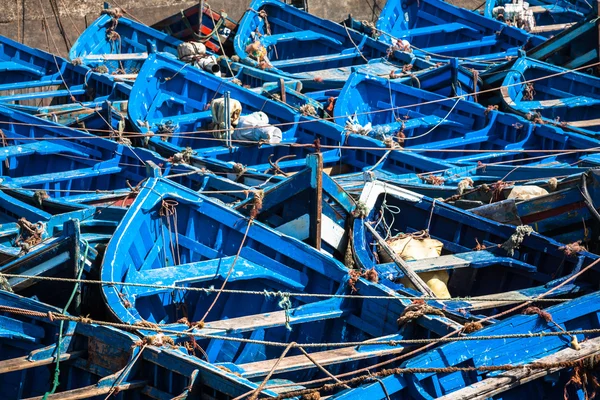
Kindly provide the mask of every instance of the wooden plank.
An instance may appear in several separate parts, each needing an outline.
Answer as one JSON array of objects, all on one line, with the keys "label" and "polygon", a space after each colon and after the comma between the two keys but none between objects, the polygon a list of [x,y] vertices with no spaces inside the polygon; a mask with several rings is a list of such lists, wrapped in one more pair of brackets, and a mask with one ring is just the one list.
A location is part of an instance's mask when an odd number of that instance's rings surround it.
[{"label": "wooden plank", "polygon": [[[560,370],[560,367],[546,370],[537,370],[519,369],[505,372],[500,375],[488,378],[452,393],[438,398],[438,400],[483,400],[504,392],[513,388],[531,381],[553,373]],[[545,357],[540,358],[535,362],[544,363],[551,363],[571,361],[575,361],[591,355],[600,353],[600,338],[596,338],[580,343],[581,349],[577,350],[567,348]]]},{"label": "wooden plank", "polygon": [[[0,363],[0,374],[8,373],[10,372],[19,371],[55,363],[55,357],[50,357],[42,360],[36,361],[32,361],[28,360],[28,356],[27,356],[5,360]],[[76,351],[78,352],[62,353],[60,359],[61,362],[76,358],[83,356],[87,352],[83,351]]]},{"label": "wooden plank", "polygon": [[84,57],[85,62],[94,61],[112,61],[135,60],[144,60],[148,58],[148,52],[144,52],[142,53],[133,53],[111,54],[91,54]]},{"label": "wooden plank", "polygon": [[[311,353],[308,354],[320,365],[323,366],[348,362],[353,362],[373,357],[379,357],[391,354],[397,354],[403,351],[406,347],[392,346],[385,346],[382,350],[381,346],[366,346],[361,349],[360,347],[347,347]],[[308,359],[305,355],[297,355],[283,358],[275,370],[274,374],[284,373],[312,368],[316,368],[315,364]],[[270,359],[261,361],[238,365],[244,370],[242,377],[250,379],[268,374],[278,359]],[[376,340],[390,340],[389,338],[383,337]],[[398,335],[392,335],[396,338]]]},{"label": "wooden plank", "polygon": [[531,33],[536,34],[548,32],[564,30],[576,24],[574,22],[572,23],[566,23],[558,24],[546,25],[538,26],[534,27],[531,31]]},{"label": "wooden plank", "polygon": [[404,274],[419,291],[425,295],[432,297],[436,297],[432,291],[427,285],[408,264],[399,257],[394,251],[368,222],[364,220],[364,225],[371,233],[381,247],[401,270]]},{"label": "wooden plank", "polygon": [[[222,335],[227,333],[240,332],[244,332],[259,329],[265,329],[282,326],[286,325],[286,310],[278,311],[233,318],[206,323],[204,327],[199,332],[212,335]],[[340,308],[340,301],[336,299],[313,303],[288,310],[289,324],[296,324],[338,318],[348,312]]]},{"label": "wooden plank", "polygon": [[[58,393],[47,396],[46,399],[74,400],[91,398],[93,397],[110,393],[115,393],[138,388],[145,387],[147,383],[146,381],[136,381],[119,385],[109,386],[109,385],[100,387],[95,385],[92,385],[81,388]],[[26,399],[24,400],[42,400],[45,396],[39,396]]]}]

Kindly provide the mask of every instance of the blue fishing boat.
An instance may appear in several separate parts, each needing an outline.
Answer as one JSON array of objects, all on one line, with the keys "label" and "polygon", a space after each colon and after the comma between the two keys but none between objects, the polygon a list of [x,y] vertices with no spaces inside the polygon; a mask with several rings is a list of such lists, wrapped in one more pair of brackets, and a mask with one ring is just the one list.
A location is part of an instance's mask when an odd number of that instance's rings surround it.
[{"label": "blue fishing boat", "polygon": [[399,69],[403,72],[420,70],[432,67],[432,63],[414,57],[409,53],[389,48],[387,44],[379,42],[365,35],[339,24],[315,16],[279,1],[273,0],[255,0],[239,22],[237,34],[234,39],[234,51],[243,63],[265,69],[283,76],[302,80],[306,90],[318,90],[341,87],[353,68],[371,73],[386,76]]},{"label": "blue fishing boat", "polygon": [[[399,331],[396,321],[410,301],[385,297],[392,293],[380,285],[353,273],[341,264],[306,244],[270,229],[261,223],[166,180],[152,179],[146,182],[108,246],[102,268],[101,280],[124,283],[101,286],[107,303],[115,318],[125,323],[148,327],[159,323],[165,329],[185,334],[183,338],[174,338],[176,345],[190,335],[204,351],[206,361],[226,368],[240,378],[259,383],[267,376],[285,383],[308,379],[321,375],[321,371],[298,349],[291,347],[282,363],[278,362],[285,347],[273,347],[263,341],[290,343],[360,341],[373,339],[388,340],[412,337],[436,337],[463,326],[441,315],[429,315]],[[317,363],[332,373],[339,373],[370,365],[401,349],[394,346],[357,347],[349,345],[338,348],[306,348]],[[348,294],[352,292],[379,298],[349,299],[327,296],[334,294]],[[260,203],[254,202],[254,216],[261,213]],[[226,289],[215,297],[218,287]]]},{"label": "blue fishing boat", "polygon": [[531,225],[535,231],[564,243],[581,243],[592,250],[597,251],[594,238],[598,237],[600,217],[596,209],[600,201],[598,174],[597,170],[593,169],[588,172],[563,179],[553,191],[526,199],[511,197],[498,203],[480,206],[469,210],[474,213],[499,222],[516,225]]},{"label": "blue fishing boat", "polygon": [[391,178],[381,171],[373,171],[359,175],[351,174],[335,177],[336,182],[354,196],[359,196],[366,182],[376,180],[381,180],[432,198],[441,199],[445,202],[464,209],[470,209],[499,201],[506,200],[514,189],[527,185],[534,185],[548,192],[552,192],[567,186],[571,186],[571,176],[578,176],[589,168],[564,166],[560,163],[535,167],[521,166],[517,168],[509,165],[483,165],[461,167],[421,174],[402,174]]},{"label": "blue fishing boat", "polygon": [[441,61],[449,57],[460,57],[471,63],[479,64],[479,68],[485,68],[490,62],[495,63],[503,62],[508,57],[516,56],[520,48],[532,48],[544,42],[544,38],[515,27],[439,0],[410,1],[388,2],[381,12],[376,25],[378,40],[393,46],[408,46],[418,56],[428,56]]},{"label": "blue fishing boat", "polygon": [[237,22],[232,19],[223,11],[214,10],[207,4],[203,4],[201,12],[199,5],[194,5],[173,15],[153,24],[152,28],[163,32],[173,37],[183,41],[198,41],[204,43],[208,49],[215,53],[222,54],[231,54],[231,47],[230,36],[237,28]]},{"label": "blue fishing boat", "polygon": [[596,76],[600,75],[597,63],[598,55],[597,15],[594,13],[583,20],[559,33],[545,42],[526,51],[528,57],[569,69],[576,69],[581,72]]},{"label": "blue fishing boat", "polygon": [[550,38],[584,19],[593,9],[590,3],[584,1],[572,2],[562,0],[554,2],[545,0],[531,0],[527,2],[519,0],[487,0],[484,7],[484,11],[483,15],[488,18],[492,18],[518,27],[528,32]]},{"label": "blue fishing boat", "polygon": [[261,211],[255,218],[278,231],[305,242],[343,261],[347,251],[346,227],[355,208],[355,201],[323,170],[322,154],[317,153],[307,156],[307,168],[296,173],[260,192],[254,191],[252,196],[235,207],[239,211],[246,215],[253,214],[253,205],[257,200],[260,195]]},{"label": "blue fishing boat", "polygon": [[[358,387],[342,391],[330,397],[335,400],[360,398],[385,399],[500,399],[546,398],[550,399],[585,398],[584,391],[591,390],[593,373],[590,366],[597,355],[599,341],[596,333],[556,335],[561,331],[598,330],[598,322],[594,317],[598,311],[598,292],[550,307],[542,311],[536,307],[523,308],[521,312],[526,315],[517,315],[470,334],[469,339],[453,342],[415,356],[402,364],[399,368],[406,368],[406,373],[393,374],[393,369],[397,364],[389,363],[383,367],[392,374],[382,374],[376,379],[369,379]],[[580,384],[573,380],[573,365],[582,373],[590,375],[590,382],[584,381]],[[532,363],[553,366],[555,368],[517,368]],[[533,336],[525,338],[503,338],[503,336],[527,332]],[[503,365],[517,366],[509,370],[502,370]],[[465,370],[451,370],[454,366]],[[432,369],[415,371],[415,368]]]},{"label": "blue fishing boat", "polygon": [[70,60],[76,64],[86,65],[99,72],[117,75],[123,75],[128,79],[135,79],[135,76],[148,55],[148,46],[162,52],[166,52],[177,56],[177,48],[182,41],[171,36],[125,17],[119,8],[105,8],[101,16],[86,29],[72,46],[69,53]]},{"label": "blue fishing boat", "polygon": [[[134,85],[128,108],[129,118],[136,129],[148,138],[148,146],[165,156],[186,160],[193,165],[216,172],[252,171],[262,173],[293,172],[304,168],[306,156],[321,148],[324,168],[332,168],[332,174],[361,171],[375,165],[389,149],[383,142],[356,135],[344,138],[342,128],[332,123],[305,116],[280,103],[261,96],[240,86],[229,83],[195,68],[182,68],[177,61],[159,54],[152,54],[144,65]],[[414,153],[392,152],[379,164],[379,168],[394,173],[421,172],[451,168],[451,164],[432,160]],[[222,108],[225,94],[229,93],[231,106],[238,102],[240,109],[233,114],[243,117],[250,125],[239,125],[234,130],[232,124],[228,129],[218,128],[228,121]],[[245,126],[252,126],[249,117],[261,117],[260,130],[241,129]],[[349,149],[338,148],[344,140]]]},{"label": "blue fishing boat", "polygon": [[[3,323],[0,328],[0,385],[4,399],[41,398],[46,395],[48,399],[80,399],[114,397],[118,399],[131,398],[184,398],[207,393],[202,387],[208,381],[215,387],[226,388],[228,379],[223,370],[219,373],[217,368],[185,356],[162,341],[160,334],[144,341],[134,334],[85,322],[64,321],[48,318],[52,314],[57,316],[64,315],[61,309],[4,291],[0,291],[0,319]],[[241,393],[253,389],[238,381],[236,389]]]},{"label": "blue fishing boat", "polygon": [[521,57],[508,65],[494,70],[485,83],[492,87],[502,87],[494,95],[490,101],[494,102],[501,98],[502,103],[507,110],[524,116],[531,120],[540,121],[592,136],[596,136],[600,130],[600,114],[597,110],[597,105],[600,101],[600,79],[584,73],[572,71],[530,58]]},{"label": "blue fishing boat", "polygon": [[[493,314],[526,297],[533,297],[552,289],[551,297],[566,295],[574,296],[588,293],[595,290],[590,284],[597,273],[593,269],[576,281],[563,285],[564,277],[577,272],[599,258],[578,247],[572,251],[563,244],[539,234],[527,226],[512,226],[499,223],[384,182],[371,182],[366,185],[360,200],[365,206],[365,218],[354,220],[353,237],[355,259],[360,268],[367,270],[374,268],[382,278],[382,283],[400,293],[419,295],[426,293],[428,286],[436,296],[449,298],[443,302],[444,310],[474,317],[483,314]],[[422,287],[415,284],[410,275],[415,274],[422,277]],[[453,300],[449,297],[469,297],[469,300]],[[391,257],[387,251],[396,251],[397,257]],[[478,297],[485,297],[489,301],[478,301]]]},{"label": "blue fishing boat", "polygon": [[401,84],[395,81],[362,74],[353,74],[340,94],[345,101],[338,101],[333,112],[338,124],[345,125],[347,133],[364,135],[367,140],[391,142],[403,147],[403,151],[414,152],[429,159],[456,165],[493,164],[541,166],[553,163],[577,164],[582,158],[597,151],[599,141],[576,133],[566,133],[560,128],[548,125],[539,125],[518,116],[502,113],[491,108],[487,109],[472,102],[462,101],[460,97],[451,99]]}]

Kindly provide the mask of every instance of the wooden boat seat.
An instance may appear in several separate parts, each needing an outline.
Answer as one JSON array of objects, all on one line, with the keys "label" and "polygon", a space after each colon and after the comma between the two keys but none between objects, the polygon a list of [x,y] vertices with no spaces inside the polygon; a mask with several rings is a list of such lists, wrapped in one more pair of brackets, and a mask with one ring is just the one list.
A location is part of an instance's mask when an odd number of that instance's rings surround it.
[{"label": "wooden boat seat", "polygon": [[[418,147],[420,149],[452,149],[458,147],[465,147],[474,144],[485,143],[489,141],[491,137],[483,134],[478,136],[464,137],[458,136],[455,138],[419,144]],[[481,155],[475,154],[479,157]]]},{"label": "wooden boat seat", "polygon": [[[25,341],[36,343],[40,342],[45,336],[45,332],[44,327],[9,317],[0,315],[0,338]],[[1,361],[0,365],[2,365],[8,361]]]},{"label": "wooden boat seat", "polygon": [[[157,110],[165,104],[170,108],[174,105],[179,105],[187,114],[187,110],[197,112],[202,112],[206,111],[210,112],[210,109],[206,110],[207,103],[186,97],[176,93],[162,91],[154,99],[146,115],[155,115]],[[208,102],[212,99],[208,99],[206,101]],[[218,99],[218,96],[214,97]]]},{"label": "wooden boat seat", "polygon": [[41,91],[32,93],[25,93],[10,95],[2,96],[2,102],[13,102],[29,100],[44,98],[61,97],[75,96],[84,95],[87,91],[81,87],[79,88],[74,88],[72,87],[68,90]]},{"label": "wooden boat seat", "polygon": [[[0,361],[0,374],[31,369],[41,366],[53,364],[56,362],[56,358],[51,356],[40,360],[31,360],[28,356],[21,357]],[[61,352],[60,357],[60,362],[75,359],[82,356],[87,353],[84,351],[76,351],[67,353]],[[55,349],[55,346],[51,347]]]},{"label": "wooden boat seat", "polygon": [[[277,311],[218,320],[206,323],[202,329],[193,331],[196,333],[209,334],[214,336],[229,335],[252,331],[261,330],[285,326],[287,321],[286,316],[286,310],[279,310]],[[330,299],[303,305],[287,310],[290,325],[320,321],[339,318],[350,312],[340,307],[341,303],[340,299]]]},{"label": "wooden boat seat", "polygon": [[329,45],[338,46],[342,46],[342,43],[340,41],[322,34],[309,30],[300,31],[290,32],[265,36],[261,37],[261,43],[266,47],[272,46],[282,42],[295,41],[299,41],[303,42],[310,41],[322,41]]},{"label": "wooden boat seat", "polygon": [[[290,160],[286,160],[279,163],[279,167],[283,170],[301,167],[305,166],[306,162],[306,159],[299,156],[301,158]],[[334,149],[323,152],[323,165],[337,162],[341,159],[337,149]],[[271,169],[270,164],[264,163],[265,164],[250,165],[248,166],[249,170],[250,168],[257,171],[265,171]]]},{"label": "wooden boat seat", "polygon": [[[552,287],[547,284],[540,286],[520,290],[510,291],[506,292],[474,297],[468,302],[470,305],[466,307],[470,312],[495,308],[501,306],[506,306],[526,301],[531,298],[539,296],[546,293]],[[587,288],[578,284],[571,283],[561,287],[545,297],[550,298],[564,296],[584,291]],[[452,307],[452,302],[444,302],[447,307]],[[478,301],[479,297],[489,299],[485,301]],[[463,301],[458,308],[466,308]],[[497,301],[488,301],[492,298],[500,299]],[[507,301],[506,299],[512,299]]]},{"label": "wooden boat seat", "polygon": [[[507,265],[528,272],[537,272],[536,267],[522,261],[509,257],[499,256],[486,250],[453,254],[413,261],[407,261],[407,264],[417,273],[423,273],[441,270],[451,270],[461,268],[480,268],[492,265]],[[377,269],[380,275],[386,276],[391,274],[395,278],[400,278],[404,277],[403,273],[397,268],[396,263],[388,263],[378,264]]]},{"label": "wooden boat seat", "polygon": [[[382,345],[378,346],[351,347],[345,347],[334,349],[309,353],[312,358],[320,365],[324,366],[348,362],[353,362],[374,357],[382,357],[391,354],[397,354],[402,352],[405,347]],[[284,357],[274,371],[275,374],[286,373],[294,371],[316,368],[315,364],[304,355]],[[273,367],[278,359],[269,359],[266,360],[237,365],[237,368],[242,370],[241,375],[245,378],[250,379],[266,375]],[[401,335],[389,335],[373,339],[373,341],[382,341],[399,340],[403,338]]]},{"label": "wooden boat seat", "polygon": [[112,54],[108,53],[100,54],[89,54],[82,57],[83,61],[87,63],[91,62],[104,61],[115,61],[138,60],[144,60],[148,58],[148,52],[143,52],[141,53],[128,53]]},{"label": "wooden boat seat", "polygon": [[[273,31],[281,31],[278,29],[273,29],[273,27],[280,27],[284,29],[280,29],[285,30],[289,32],[298,32],[302,30],[299,27],[282,20],[276,17],[269,17],[268,19]],[[327,34],[328,37],[333,38],[341,42],[345,40],[345,36],[338,35],[338,34],[332,31],[328,31]],[[319,27],[314,27],[317,28]]]},{"label": "wooden boat seat", "polygon": [[45,75],[45,71],[40,68],[35,68],[20,63],[9,61],[2,61],[0,64],[0,72],[25,72],[37,76],[41,77]]},{"label": "wooden boat seat", "polygon": [[359,53],[354,48],[354,51],[347,53],[341,53],[329,55],[307,57],[291,59],[271,61],[271,65],[274,67],[283,69],[309,65],[312,64],[317,64],[329,62],[340,61],[353,58],[360,57]]},{"label": "wooden boat seat", "polygon": [[121,172],[121,167],[113,166],[112,167],[100,168],[95,167],[49,173],[31,176],[25,176],[18,178],[14,178],[10,180],[10,183],[18,186],[25,187],[32,185],[39,185],[47,183],[55,183],[63,181],[68,181],[74,179],[90,177],[96,177],[102,175],[109,175]]},{"label": "wooden boat seat", "polygon": [[439,46],[434,46],[425,48],[428,52],[433,53],[439,54],[455,52],[461,50],[472,50],[480,48],[493,47],[497,45],[498,41],[497,37],[493,36],[484,37],[479,40],[477,40],[466,42],[460,42],[455,44]]},{"label": "wooden boat seat", "polygon": [[434,34],[449,33],[461,31],[466,31],[476,33],[477,35],[478,31],[470,27],[458,22],[454,22],[452,23],[444,23],[437,25],[429,26],[421,28],[409,29],[401,32],[396,36],[399,38],[425,36]]},{"label": "wooden boat seat", "polygon": [[[137,283],[163,285],[170,286],[191,284],[219,279],[224,280],[233,264],[234,256],[230,256],[221,258],[195,262],[169,267],[158,268],[149,270],[145,269],[129,273],[128,280]],[[259,264],[249,260],[242,253],[237,260],[228,282],[257,279],[263,279],[272,281],[286,288],[299,291],[303,290],[308,281],[307,276],[303,273],[278,263],[272,260],[273,263],[277,263],[277,267],[284,267],[278,271],[270,265]],[[130,293],[139,296],[148,296],[163,292],[167,292],[172,289],[157,289],[141,287],[129,287]]]},{"label": "wooden boat seat", "polygon": [[583,96],[571,96],[573,97],[568,97],[557,99],[534,101],[521,101],[517,104],[521,107],[528,109],[542,110],[550,108],[557,108],[564,107],[568,108],[596,106],[596,105],[600,104],[600,99]]},{"label": "wooden boat seat", "polygon": [[45,155],[58,154],[56,153],[65,154],[70,154],[88,158],[88,154],[63,145],[55,141],[34,141],[21,145],[14,145],[0,148],[0,159],[4,159],[10,157],[14,157],[25,156],[34,154]]},{"label": "wooden boat seat", "polygon": [[496,152],[491,152],[482,154],[474,153],[470,153],[455,157],[445,159],[446,162],[451,163],[455,163],[459,164],[464,163],[474,163],[480,161],[491,160],[496,159],[502,157],[508,157],[517,158],[519,157],[519,153],[504,151],[500,151]]},{"label": "wooden boat seat", "polygon": [[[55,86],[59,86],[63,84],[62,79],[53,79],[47,77],[43,77],[39,80],[33,80],[26,82],[10,83],[4,84],[0,84],[0,91],[8,91],[6,90],[16,91],[28,89],[33,88],[45,88]],[[43,79],[48,78],[48,80]]]}]

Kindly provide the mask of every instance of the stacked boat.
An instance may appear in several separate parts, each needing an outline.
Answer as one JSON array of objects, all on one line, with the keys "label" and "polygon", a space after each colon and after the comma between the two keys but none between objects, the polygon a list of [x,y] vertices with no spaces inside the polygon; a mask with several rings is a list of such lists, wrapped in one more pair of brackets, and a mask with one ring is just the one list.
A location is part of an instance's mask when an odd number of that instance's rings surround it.
[{"label": "stacked boat", "polygon": [[565,39],[596,29],[597,10],[586,2],[488,1],[482,12],[463,9],[439,0],[388,2],[374,24],[349,18],[338,24],[277,0],[254,0],[239,22],[203,3],[147,27],[120,8],[107,8],[77,39],[67,59],[0,37],[0,387],[2,398],[243,399],[451,399],[594,398],[599,388],[600,316],[600,78],[596,77],[597,46]]}]

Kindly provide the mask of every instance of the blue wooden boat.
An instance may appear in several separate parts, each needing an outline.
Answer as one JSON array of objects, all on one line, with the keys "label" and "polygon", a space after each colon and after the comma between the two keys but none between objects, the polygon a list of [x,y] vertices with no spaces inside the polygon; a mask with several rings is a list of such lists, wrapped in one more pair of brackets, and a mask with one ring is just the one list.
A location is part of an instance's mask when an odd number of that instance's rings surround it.
[{"label": "blue wooden boat", "polygon": [[85,30],[73,45],[69,53],[70,60],[75,63],[86,65],[100,72],[122,75],[129,79],[135,79],[135,76],[148,55],[148,47],[177,56],[177,46],[183,42],[171,36],[125,17],[119,8],[106,8],[100,17]]},{"label": "blue wooden boat", "polygon": [[449,57],[461,57],[482,67],[489,62],[502,62],[506,57],[516,56],[519,49],[543,44],[544,38],[506,24],[439,0],[388,2],[381,12],[376,25],[379,40],[394,46],[398,40],[407,40],[415,55],[430,56],[441,61]]},{"label": "blue wooden boat", "polygon": [[[280,232],[305,242],[343,261],[347,248],[346,227],[355,208],[355,201],[323,170],[322,153],[310,154],[307,158],[307,168],[266,189],[260,193],[261,212],[255,218]],[[246,215],[251,215],[254,209],[252,205],[257,201],[257,191],[249,198],[237,205],[235,209]]]},{"label": "blue wooden boat", "polygon": [[346,100],[335,104],[334,115],[339,125],[346,124],[346,130],[350,133],[366,135],[366,139],[374,142],[384,140],[396,142],[406,151],[415,152],[430,159],[456,165],[471,165],[479,163],[542,166],[553,162],[576,164],[585,156],[596,151],[599,144],[597,140],[574,133],[566,133],[560,128],[548,125],[539,125],[520,117],[495,111],[471,102],[463,101],[459,98],[451,99],[401,84],[394,81],[363,74],[353,74],[339,95]]},{"label": "blue wooden boat", "polygon": [[[204,4],[201,12],[199,6],[195,5],[183,10],[152,25],[152,28],[163,32],[182,41],[196,41],[203,42],[209,50],[215,53],[222,54],[231,54],[231,47],[230,36],[237,28],[237,22],[229,17],[224,11],[219,11],[211,9],[210,5]],[[199,14],[201,14],[201,24],[199,24]]]},{"label": "blue wooden boat", "polygon": [[596,65],[598,58],[598,48],[597,19],[596,13],[594,13],[582,21],[574,25],[535,47],[528,50],[527,55],[528,57],[569,69],[573,69],[578,68],[578,72],[584,72],[591,75],[598,76],[598,66]]},{"label": "blue wooden boat", "polygon": [[255,0],[239,22],[237,34],[234,39],[234,51],[243,63],[259,67],[286,77],[303,80],[305,89],[314,90],[341,87],[350,73],[355,68],[375,74],[386,75],[397,69],[417,71],[434,65],[422,59],[416,59],[409,53],[393,50],[389,51],[389,46],[339,24],[315,16],[279,1],[273,0]]},{"label": "blue wooden boat", "polygon": [[[42,398],[46,393],[48,399],[102,399],[108,396],[118,399],[141,398],[188,398],[206,393],[202,387],[205,382],[210,382],[213,387],[226,388],[228,380],[224,372],[217,372],[217,368],[185,356],[173,349],[169,349],[166,343],[160,348],[160,340],[144,345],[138,336],[112,328],[82,322],[49,320],[48,313],[62,314],[61,309],[4,291],[0,291],[0,319],[3,323],[0,327],[0,385],[4,399]],[[10,311],[10,308],[29,311],[36,314],[23,316]],[[238,390],[242,392],[253,389],[238,381]],[[59,372],[57,386],[53,388],[55,371]]]},{"label": "blue wooden boat", "polygon": [[[421,295],[420,291],[401,279],[408,277],[395,262],[387,262],[382,258],[383,240],[388,241],[397,238],[408,241],[432,238],[442,243],[441,256],[432,257],[430,252],[421,257],[414,256],[412,261],[401,261],[407,268],[427,279],[438,279],[444,283],[447,293],[453,297],[470,297],[470,301],[444,300],[443,304],[444,310],[475,316],[482,314],[492,314],[526,297],[536,296],[556,287],[551,296],[576,296],[596,290],[590,284],[597,273],[593,269],[576,281],[560,286],[566,276],[577,272],[599,257],[584,251],[567,253],[563,244],[525,228],[502,224],[384,182],[371,182],[366,185],[360,200],[366,207],[366,217],[354,221],[354,252],[357,265],[366,270],[373,268],[384,278],[381,283],[400,293]],[[497,298],[504,301],[477,301],[478,296]]]},{"label": "blue wooden boat", "polygon": [[[168,157],[179,153],[178,157],[187,158],[192,165],[207,168],[214,172],[235,173],[235,168],[256,172],[293,172],[304,168],[306,156],[315,150],[314,142],[318,139],[320,146],[330,146],[322,149],[324,168],[332,168],[332,174],[359,171],[370,168],[378,162],[389,148],[382,142],[358,135],[346,138],[347,151],[337,148],[344,139],[342,128],[332,123],[301,115],[290,108],[239,86],[229,83],[195,68],[182,68],[178,62],[159,54],[152,54],[144,65],[134,85],[128,108],[129,119],[138,131],[148,136],[149,147]],[[258,143],[244,140],[234,141],[228,146],[225,140],[213,137],[213,130],[209,126],[212,122],[212,114],[209,108],[213,100],[223,97],[227,92],[242,105],[242,116],[259,111],[266,114],[270,124],[281,125],[282,139],[280,143],[255,145]],[[393,152],[380,163],[380,169],[393,173],[423,172],[453,167],[448,163],[435,161],[417,154],[401,152]],[[172,78],[165,82],[164,77]]]},{"label": "blue wooden boat", "polygon": [[[282,363],[275,365],[284,348],[262,345],[261,340],[303,343],[375,339],[390,340],[403,337],[436,337],[463,326],[440,315],[428,316],[398,332],[396,319],[410,302],[402,299],[389,300],[384,297],[392,293],[380,285],[352,275],[342,264],[297,240],[277,232],[256,221],[252,222],[241,214],[166,180],[152,179],[147,181],[108,246],[103,264],[101,278],[105,281],[121,281],[123,285],[102,285],[105,300],[116,319],[129,324],[163,324],[165,330],[186,331],[185,335],[194,336],[198,345],[205,350],[205,359],[219,367],[225,367],[242,378],[259,384],[273,367],[272,378],[284,383],[320,377],[320,371],[297,349],[291,349]],[[333,373],[340,373],[377,362],[387,355],[400,350],[391,346],[360,348],[350,346],[334,349],[306,349],[319,363]],[[304,294],[349,294],[352,286],[363,295],[379,295],[385,298],[352,299],[308,297]],[[263,290],[289,293],[284,302],[262,294]],[[243,292],[223,292],[217,300],[212,289],[226,282],[226,288]],[[150,284],[155,287],[132,286],[127,283]],[[260,295],[244,294],[245,290],[260,291]],[[168,217],[161,209],[172,207]],[[259,342],[245,343],[244,339],[253,339]],[[173,285],[191,289],[171,289]],[[186,337],[174,339],[178,344]]]},{"label": "blue wooden boat", "polygon": [[[530,58],[521,57],[508,66],[494,70],[486,84],[492,87],[502,86],[490,101],[494,102],[499,97],[507,110],[527,117],[532,120],[540,120],[544,122],[589,135],[596,136],[600,130],[600,114],[597,110],[597,105],[600,101],[600,79],[581,72],[569,71],[565,69]],[[547,76],[552,76],[547,79],[542,79]]]},{"label": "blue wooden boat", "polygon": [[[510,371],[421,372],[390,375],[363,384],[355,388],[345,390],[330,397],[337,400],[362,398],[377,399],[482,399],[508,399],[543,398],[548,399],[585,398],[584,390],[580,385],[569,383],[574,373],[566,364],[570,362],[597,355],[598,338],[596,334],[559,335],[524,338],[498,339],[475,339],[479,336],[499,336],[525,332],[535,334],[559,332],[565,330],[598,329],[598,320],[594,317],[598,311],[598,292],[576,299],[544,309],[551,320],[544,320],[533,307],[528,315],[517,315],[470,334],[475,340],[453,342],[415,356],[402,364],[401,368],[429,368],[468,367],[481,368],[505,365],[520,365],[538,362],[544,364],[556,364],[565,361],[565,366],[552,369],[529,370],[524,368]],[[395,368],[396,364],[388,364],[384,368]],[[576,340],[579,347],[571,345]]]},{"label": "blue wooden boat", "polygon": [[495,204],[485,205],[472,209],[471,212],[499,222],[516,225],[531,225],[535,231],[564,243],[582,242],[584,246],[596,252],[596,244],[594,238],[598,237],[600,216],[596,210],[600,201],[598,174],[597,170],[593,169],[588,172],[565,178],[555,190],[545,195],[526,200],[507,199]]},{"label": "blue wooden boat", "polygon": [[127,89],[109,78],[95,73],[83,66],[74,65],[65,59],[43,51],[29,47],[0,35],[0,102],[24,106],[41,106],[60,105],[68,103],[98,101],[115,101],[127,99]]},{"label": "blue wooden boat", "polygon": [[525,30],[528,32],[550,38],[584,19],[593,9],[590,3],[584,1],[572,2],[563,0],[554,2],[545,0],[534,0],[526,2],[511,0],[489,0],[485,3],[483,15],[488,18],[496,19],[502,22],[507,22]]},{"label": "blue wooden boat", "polygon": [[341,176],[335,178],[336,182],[353,195],[360,196],[366,182],[376,180],[384,181],[431,198],[442,199],[447,203],[463,209],[470,209],[506,199],[515,187],[526,185],[534,185],[550,192],[554,191],[571,185],[573,175],[579,176],[589,168],[582,167],[572,167],[558,163],[537,167],[521,166],[517,168],[505,165],[483,165],[464,167],[457,167],[446,170],[420,174],[403,174],[392,177],[381,171],[374,171],[361,174],[349,174]]}]

